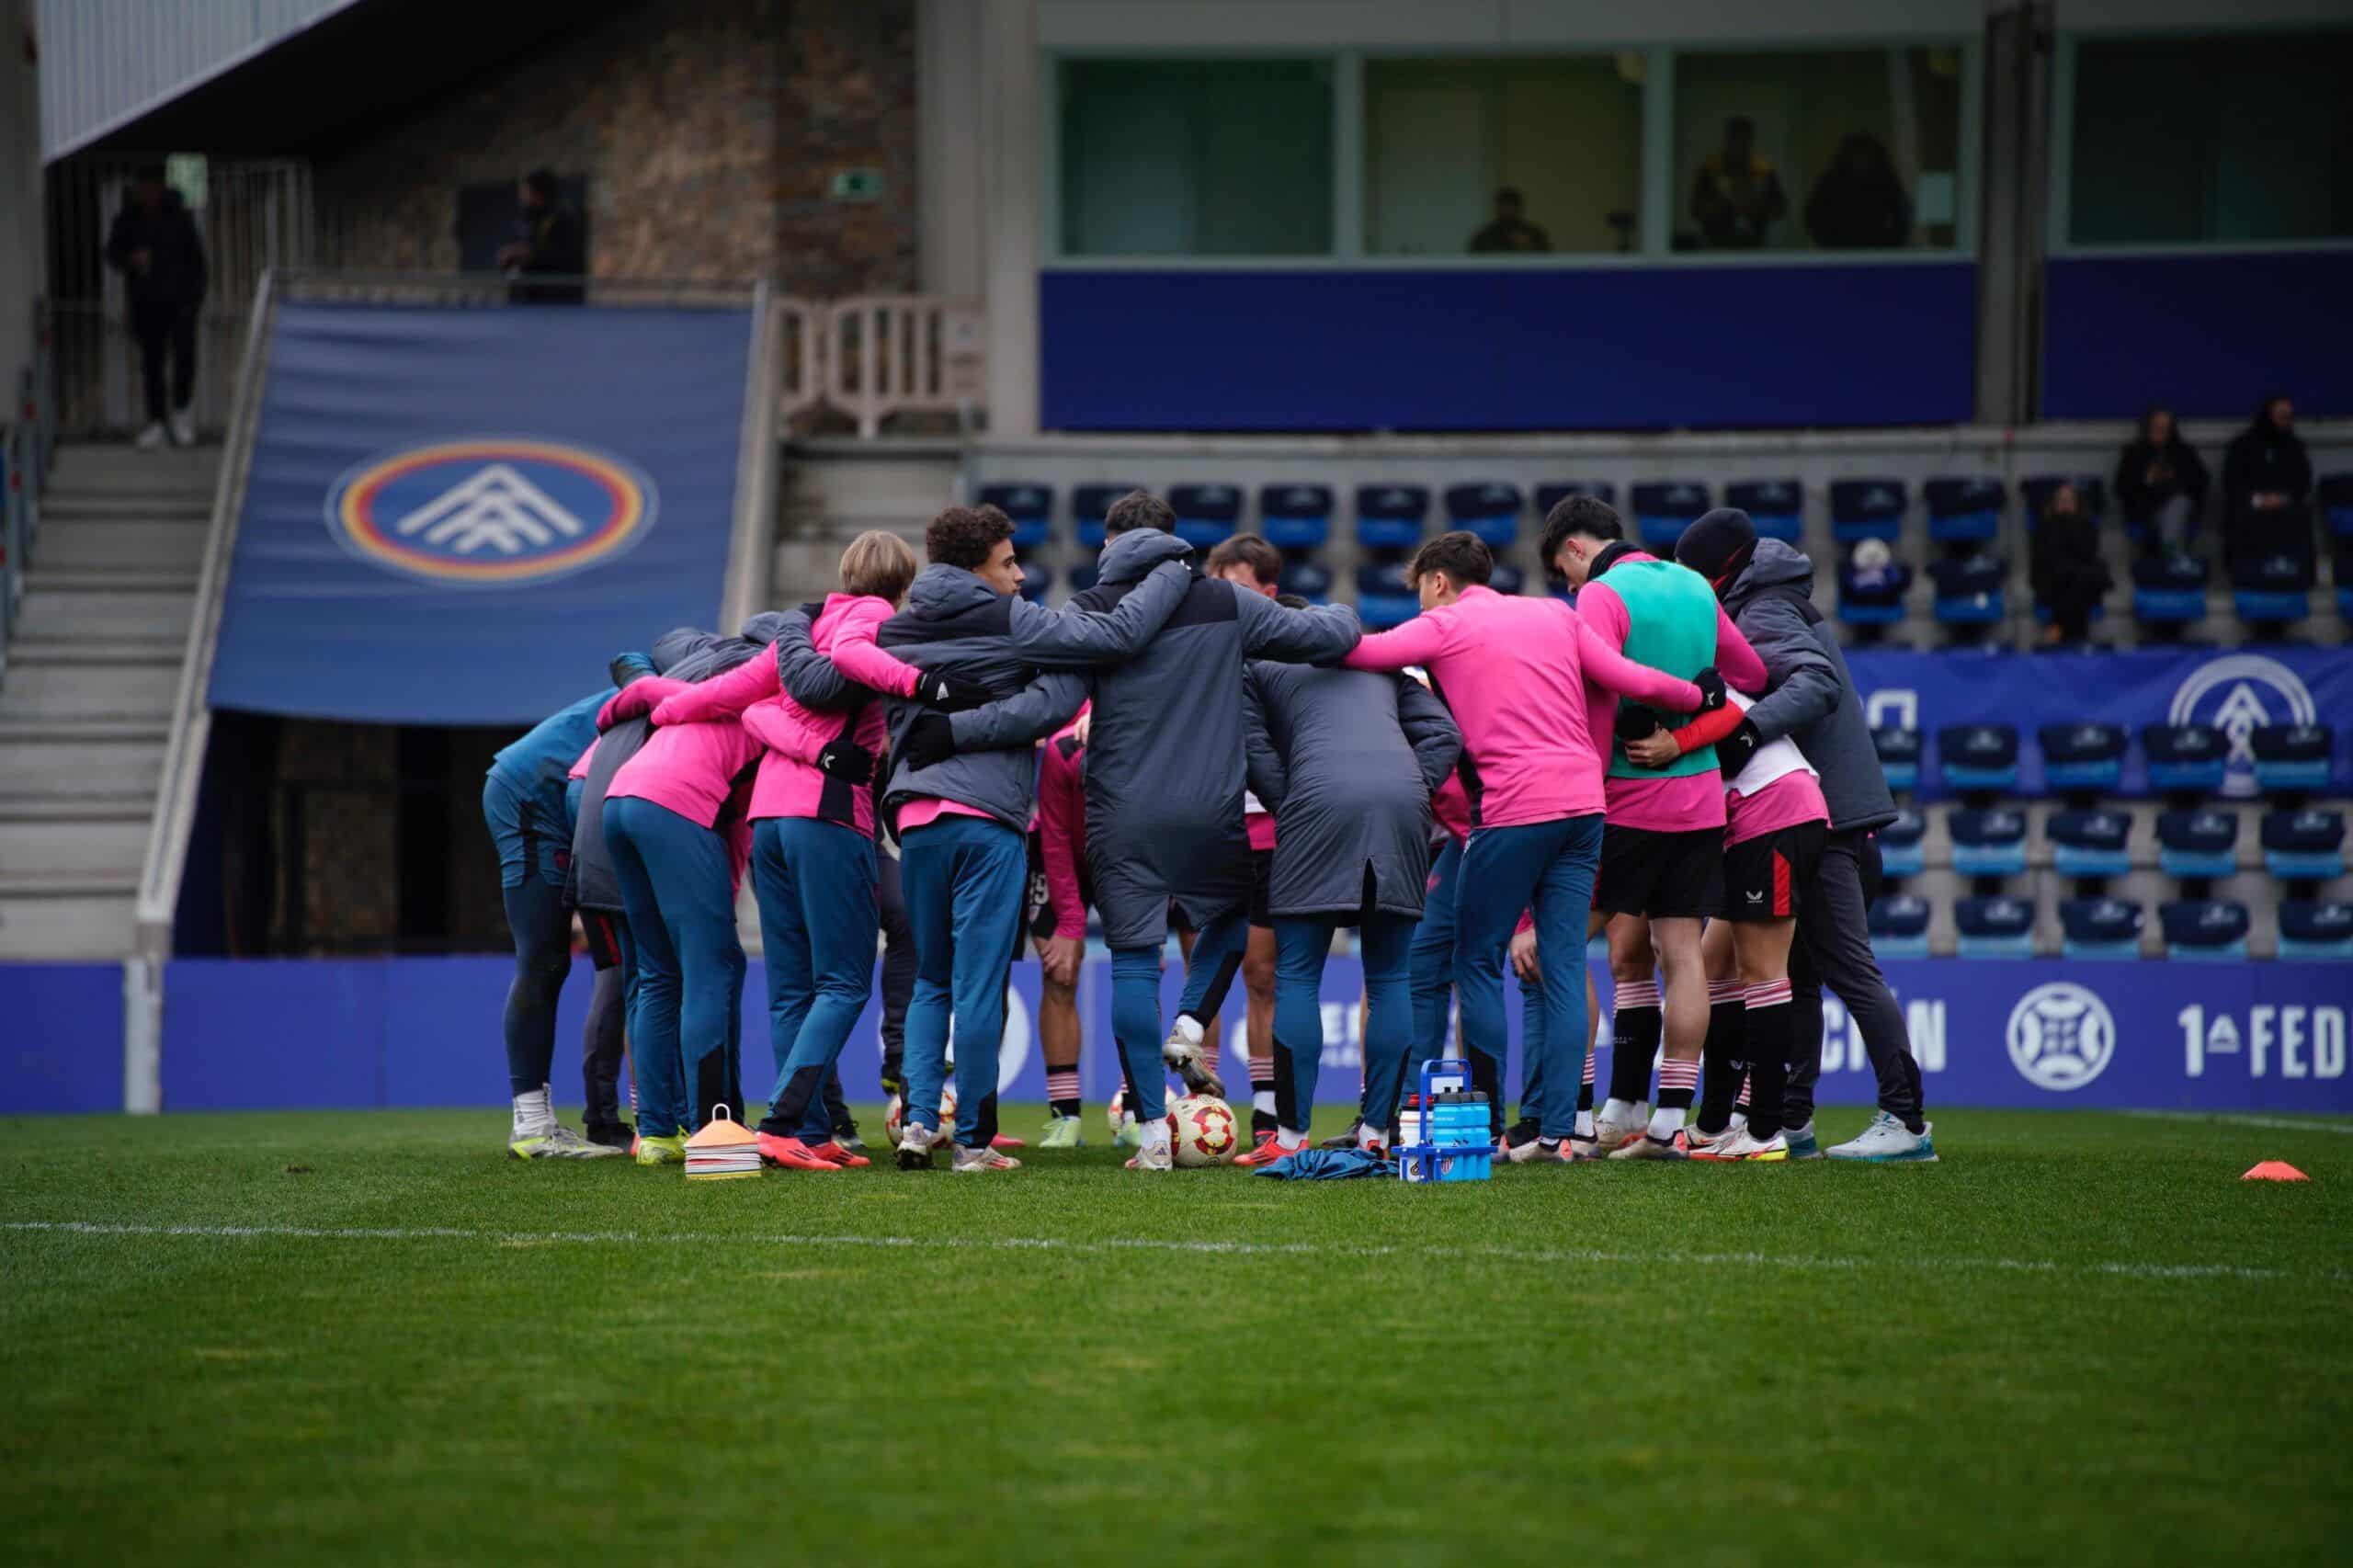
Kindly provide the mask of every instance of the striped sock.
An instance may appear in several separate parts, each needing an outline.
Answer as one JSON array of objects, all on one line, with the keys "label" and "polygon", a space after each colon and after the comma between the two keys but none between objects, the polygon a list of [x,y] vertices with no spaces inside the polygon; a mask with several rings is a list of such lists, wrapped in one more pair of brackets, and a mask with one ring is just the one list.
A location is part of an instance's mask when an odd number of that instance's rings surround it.
[{"label": "striped sock", "polygon": [[1793,1023],[1790,984],[1786,978],[1747,988],[1745,995],[1745,1048],[1754,1091],[1749,1123],[1749,1135],[1760,1141],[1769,1139],[1781,1130],[1783,1100],[1792,1041]]},{"label": "striped sock", "polygon": [[1648,1128],[1650,1138],[1663,1142],[1673,1139],[1687,1121],[1698,1083],[1699,1064],[1697,1061],[1668,1060],[1660,1064],[1658,1100]]},{"label": "striped sock", "polygon": [[1274,1128],[1276,1124],[1275,1067],[1271,1055],[1264,1057],[1252,1057],[1249,1063],[1251,1092],[1253,1133]]},{"label": "striped sock", "polygon": [[1657,1052],[1663,1027],[1661,994],[1655,979],[1619,983],[1616,991],[1616,1008],[1608,1097],[1631,1104],[1648,1099],[1653,1063]]},{"label": "striped sock", "polygon": [[1703,1049],[1704,1092],[1700,1097],[1697,1120],[1700,1131],[1712,1135],[1724,1131],[1732,1113],[1734,1096],[1742,1084],[1745,1068],[1740,1059],[1745,1036],[1743,987],[1734,980],[1710,984],[1710,1021]]},{"label": "striped sock", "polygon": [[1074,1065],[1066,1068],[1050,1067],[1046,1074],[1051,1113],[1056,1117],[1076,1116],[1082,1114],[1082,1107],[1079,1069]]},{"label": "striped sock", "polygon": [[1594,1110],[1597,1051],[1589,1046],[1585,1054],[1576,1113],[1575,1134],[1581,1138],[1591,1138],[1595,1135]]}]

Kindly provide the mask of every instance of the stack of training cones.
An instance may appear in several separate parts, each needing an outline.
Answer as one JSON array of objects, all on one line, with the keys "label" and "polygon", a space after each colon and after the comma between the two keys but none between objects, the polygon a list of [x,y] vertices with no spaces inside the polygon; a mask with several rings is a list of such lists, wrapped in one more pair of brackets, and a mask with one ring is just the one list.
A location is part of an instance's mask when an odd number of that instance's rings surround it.
[{"label": "stack of training cones", "polygon": [[734,1120],[728,1106],[715,1106],[711,1120],[687,1141],[685,1172],[688,1180],[727,1180],[758,1176],[763,1173],[756,1136],[750,1129]]}]

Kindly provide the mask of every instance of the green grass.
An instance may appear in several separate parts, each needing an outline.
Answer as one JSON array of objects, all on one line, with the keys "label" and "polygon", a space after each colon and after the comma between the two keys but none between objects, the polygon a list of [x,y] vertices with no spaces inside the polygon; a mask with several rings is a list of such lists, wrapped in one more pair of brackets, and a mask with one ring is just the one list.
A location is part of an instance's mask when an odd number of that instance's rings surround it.
[{"label": "green grass", "polygon": [[[986,1180],[887,1170],[696,1185],[622,1163],[520,1165],[502,1157],[503,1112],[44,1119],[0,1122],[0,1562],[286,1562],[825,1561],[1493,1563],[1682,1560],[1708,1563],[2340,1561],[2353,1516],[2353,1120],[2278,1125],[2077,1115],[1940,1114],[1937,1167],[1598,1167],[1507,1171],[1483,1187],[1275,1183],[1229,1170],[1132,1177],[1102,1148]],[[2258,1157],[2288,1158],[2315,1178],[2291,1187],[2235,1179]],[[1831,1113],[1824,1131],[1847,1136],[1862,1113]]]}]

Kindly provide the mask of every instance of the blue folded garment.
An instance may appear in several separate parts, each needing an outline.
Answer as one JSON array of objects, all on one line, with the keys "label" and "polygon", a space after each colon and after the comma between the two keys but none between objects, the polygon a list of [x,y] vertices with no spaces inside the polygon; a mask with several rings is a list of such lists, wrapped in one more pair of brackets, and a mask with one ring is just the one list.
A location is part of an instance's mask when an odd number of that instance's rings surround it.
[{"label": "blue folded garment", "polygon": [[1358,1177],[1393,1175],[1393,1168],[1381,1157],[1359,1149],[1331,1149],[1309,1148],[1257,1170],[1256,1175],[1289,1180],[1342,1180]]}]

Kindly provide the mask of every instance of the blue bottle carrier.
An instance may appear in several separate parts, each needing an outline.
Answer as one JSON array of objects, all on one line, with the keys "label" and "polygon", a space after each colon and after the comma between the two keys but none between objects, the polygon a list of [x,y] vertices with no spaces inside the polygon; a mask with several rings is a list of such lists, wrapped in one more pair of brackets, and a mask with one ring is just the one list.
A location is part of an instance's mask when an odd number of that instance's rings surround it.
[{"label": "blue bottle carrier", "polygon": [[1399,1177],[1413,1183],[1484,1181],[1491,1177],[1494,1149],[1487,1096],[1471,1088],[1469,1063],[1464,1060],[1435,1059],[1423,1064],[1417,1096],[1400,1111],[1400,1141],[1395,1150]]}]

